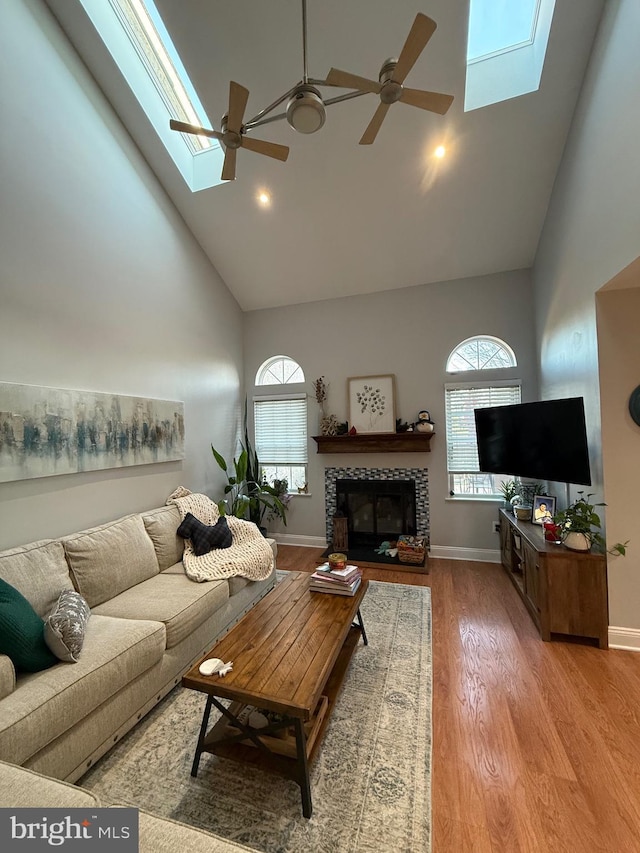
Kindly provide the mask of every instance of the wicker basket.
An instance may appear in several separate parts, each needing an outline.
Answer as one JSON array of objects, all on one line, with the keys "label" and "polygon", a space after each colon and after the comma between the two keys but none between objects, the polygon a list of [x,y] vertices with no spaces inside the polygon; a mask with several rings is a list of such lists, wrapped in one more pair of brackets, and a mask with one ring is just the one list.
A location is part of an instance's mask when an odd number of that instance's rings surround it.
[{"label": "wicker basket", "polygon": [[400,536],[397,543],[398,551],[398,558],[401,563],[410,564],[422,564],[425,558],[426,550],[423,538],[411,536]]}]

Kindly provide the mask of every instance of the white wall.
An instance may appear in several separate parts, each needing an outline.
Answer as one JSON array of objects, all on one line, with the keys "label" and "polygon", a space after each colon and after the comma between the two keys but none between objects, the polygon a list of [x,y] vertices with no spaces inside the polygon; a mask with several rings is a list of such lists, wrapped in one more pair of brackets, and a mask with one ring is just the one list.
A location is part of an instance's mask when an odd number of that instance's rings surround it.
[{"label": "white wall", "polygon": [[185,401],[186,455],[185,461],[0,484],[0,547],[56,536],[130,512],[160,505],[177,484],[215,495],[222,479],[209,451],[211,442],[228,454],[232,449],[240,412],[242,317],[239,307],[185,226],[138,151],[46,8],[37,0],[3,0],[0,33],[0,73],[3,123],[0,138],[0,380]]},{"label": "white wall", "polygon": [[[407,467],[425,466],[429,468],[432,546],[461,549],[498,550],[498,536],[491,532],[492,521],[497,518],[497,503],[448,501],[444,420],[444,382],[468,378],[468,374],[453,376],[445,374],[446,359],[457,343],[474,334],[492,334],[507,341],[515,350],[519,367],[515,373],[523,382],[523,401],[536,399],[536,373],[532,317],[533,305],[529,272],[517,271],[475,278],[434,284],[379,293],[245,313],[244,339],[246,388],[252,388],[257,368],[268,356],[287,354],[303,367],[307,381],[311,434],[318,434],[318,408],[311,383],[322,374],[329,385],[327,411],[347,421],[346,379],[350,376],[395,373],[397,416],[412,423],[422,407],[428,409],[437,426],[430,453],[344,454],[316,454],[316,442],[309,442],[309,483],[311,498],[294,498],[286,533],[325,537],[324,466]],[[505,378],[500,371],[493,374]]]},{"label": "white wall", "polygon": [[[620,477],[632,477],[633,457],[615,473],[603,469],[600,408],[600,388],[606,386],[610,372],[615,370],[612,361],[606,375],[598,371],[598,358],[595,292],[638,257],[640,250],[640,164],[637,147],[640,136],[640,54],[637,48],[637,36],[640,31],[640,4],[635,0],[609,0],[605,9],[551,201],[534,268],[538,349],[540,354],[540,385],[542,397],[584,395],[592,456],[593,491],[597,498],[608,500],[603,486],[616,491],[622,484],[615,482]],[[640,595],[633,578],[640,568],[640,540],[623,561],[610,568],[610,624],[640,628]],[[625,430],[625,410],[617,408],[617,425],[609,421],[609,434]],[[610,507],[606,520],[618,539],[623,535]],[[628,444],[621,442],[617,451],[626,456]],[[637,347],[637,322],[633,345]],[[625,537],[634,540],[633,530]]]}]

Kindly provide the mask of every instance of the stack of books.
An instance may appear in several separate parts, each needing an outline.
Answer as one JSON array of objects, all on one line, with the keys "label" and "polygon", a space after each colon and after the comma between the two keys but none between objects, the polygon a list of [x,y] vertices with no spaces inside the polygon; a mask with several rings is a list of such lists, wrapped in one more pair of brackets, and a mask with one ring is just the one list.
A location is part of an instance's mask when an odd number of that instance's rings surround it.
[{"label": "stack of books", "polygon": [[350,596],[354,595],[361,583],[362,577],[362,572],[358,567],[351,565],[347,565],[341,569],[331,569],[328,563],[324,563],[311,575],[310,588],[313,591]]}]

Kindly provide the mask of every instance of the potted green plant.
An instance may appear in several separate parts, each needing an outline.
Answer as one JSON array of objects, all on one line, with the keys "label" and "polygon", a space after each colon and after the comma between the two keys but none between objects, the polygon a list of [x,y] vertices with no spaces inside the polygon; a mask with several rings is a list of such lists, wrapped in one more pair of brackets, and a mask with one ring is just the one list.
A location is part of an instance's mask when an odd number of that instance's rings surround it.
[{"label": "potted green plant", "polygon": [[559,511],[554,516],[552,521],[560,527],[560,539],[567,549],[578,551],[589,551],[594,544],[598,545],[612,555],[625,555],[628,542],[617,543],[607,550],[605,539],[600,531],[602,526],[600,516],[596,511],[597,507],[605,506],[604,503],[591,503],[592,492],[585,495],[583,491],[579,491],[577,499],[564,510]]},{"label": "potted green plant", "polygon": [[225,459],[212,445],[211,449],[217,463],[227,476],[227,483],[224,490],[226,497],[218,502],[218,508],[221,515],[232,515],[242,519],[247,517],[265,532],[261,523],[266,512],[282,519],[283,523],[287,523],[286,518],[287,506],[280,491],[268,484],[262,475],[256,479],[249,461],[252,455],[244,445],[237,459],[233,458],[233,468],[231,472]]},{"label": "potted green plant", "polygon": [[510,507],[512,498],[514,498],[518,493],[518,485],[516,480],[505,480],[499,485],[499,490],[503,497],[503,500],[506,507]]},{"label": "potted green plant", "polygon": [[241,518],[249,517],[265,534],[266,530],[261,523],[267,511],[275,517],[280,517],[286,527],[286,515],[288,501],[284,502],[282,491],[268,484],[261,469],[257,454],[249,439],[247,423],[247,405],[245,400],[244,426],[245,440],[241,445],[241,451],[237,459],[233,458],[233,471],[229,472],[229,466],[223,456],[211,444],[211,450],[218,465],[228,477],[224,492],[227,497],[218,502],[218,508],[221,515],[229,514]]},{"label": "potted green plant", "polygon": [[535,482],[524,482],[520,480],[514,481],[516,494],[510,498],[510,503],[513,508],[513,512],[518,520],[527,521],[531,519],[533,508],[533,499],[536,494],[543,494],[543,484]]}]

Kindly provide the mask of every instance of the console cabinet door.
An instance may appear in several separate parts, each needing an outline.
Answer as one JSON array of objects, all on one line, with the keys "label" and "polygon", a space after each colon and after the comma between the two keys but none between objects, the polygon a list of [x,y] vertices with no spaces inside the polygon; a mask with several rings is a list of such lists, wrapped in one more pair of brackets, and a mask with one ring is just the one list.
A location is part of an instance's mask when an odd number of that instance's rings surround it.
[{"label": "console cabinet door", "polygon": [[525,594],[539,615],[540,610],[540,571],[537,551],[527,542],[523,540],[524,573],[525,585]]},{"label": "console cabinet door", "polygon": [[501,517],[500,520],[500,541],[501,561],[503,566],[508,572],[512,572],[512,549],[513,545],[512,538],[512,525],[505,519]]}]

